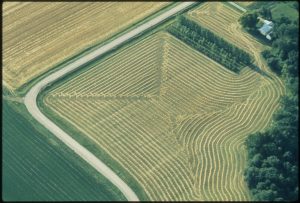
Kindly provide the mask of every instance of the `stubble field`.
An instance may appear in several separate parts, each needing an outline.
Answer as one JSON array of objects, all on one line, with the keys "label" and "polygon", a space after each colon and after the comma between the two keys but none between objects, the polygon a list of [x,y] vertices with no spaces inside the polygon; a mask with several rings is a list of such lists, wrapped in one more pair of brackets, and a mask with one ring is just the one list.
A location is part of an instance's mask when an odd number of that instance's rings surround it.
[{"label": "stubble field", "polygon": [[48,93],[44,99],[45,105],[69,123],[71,127],[76,129],[82,133],[97,146],[105,151],[136,179],[151,200],[251,200],[244,178],[243,173],[246,164],[246,151],[243,143],[248,134],[265,129],[270,122],[272,114],[278,106],[278,101],[281,93],[276,82],[247,67],[238,75],[231,72],[207,57],[166,33],[159,32],[140,41],[91,66],[88,70],[78,76],[71,78],[61,85]]},{"label": "stubble field", "polygon": [[60,62],[67,59],[85,49],[108,38],[118,32],[169,4],[168,2],[76,2],[4,2],[3,7],[3,76],[5,87],[15,89],[48,70]]},{"label": "stubble field", "polygon": [[[216,34],[222,37],[229,42],[242,49],[246,51],[252,53],[249,49],[249,44],[243,40],[238,40],[241,34],[240,32],[236,33],[239,25],[238,20],[242,15],[242,13],[231,7],[223,3],[219,2],[209,3],[210,2],[202,4],[203,5],[198,7],[188,12],[188,16],[193,20]],[[251,44],[262,49],[263,45],[258,42],[252,37],[248,33],[243,33],[244,37],[248,37],[247,38],[251,43]]]}]

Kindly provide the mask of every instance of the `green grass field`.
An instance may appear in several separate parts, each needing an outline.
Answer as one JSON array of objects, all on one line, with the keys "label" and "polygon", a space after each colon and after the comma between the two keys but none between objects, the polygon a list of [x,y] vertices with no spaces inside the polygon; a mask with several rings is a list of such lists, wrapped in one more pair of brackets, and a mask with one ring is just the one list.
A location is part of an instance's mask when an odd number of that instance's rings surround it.
[{"label": "green grass field", "polygon": [[282,16],[284,16],[290,19],[291,20],[295,20],[300,17],[296,9],[294,8],[293,3],[296,3],[294,2],[285,2],[283,3],[277,3],[273,6],[271,10],[272,16],[274,20],[278,19]]},{"label": "green grass field", "polygon": [[280,1],[276,2],[272,1],[258,1],[254,3],[247,6],[248,10],[253,10],[262,8],[263,6],[271,10],[271,12],[273,20],[277,20],[281,17],[283,16],[288,18],[293,21],[299,18],[299,14],[296,8],[297,2],[295,1],[284,1],[286,2]]},{"label": "green grass field", "polygon": [[18,111],[25,107],[21,104],[12,103],[3,99],[3,135],[2,139],[3,143],[3,163],[2,184],[3,200],[10,201],[16,201],[20,200],[27,201],[58,201],[94,201],[117,200],[126,200],[119,190],[114,186],[105,178],[99,174],[85,162],[78,157],[55,137],[49,133],[42,133],[34,127],[28,119],[29,115],[25,115]]}]

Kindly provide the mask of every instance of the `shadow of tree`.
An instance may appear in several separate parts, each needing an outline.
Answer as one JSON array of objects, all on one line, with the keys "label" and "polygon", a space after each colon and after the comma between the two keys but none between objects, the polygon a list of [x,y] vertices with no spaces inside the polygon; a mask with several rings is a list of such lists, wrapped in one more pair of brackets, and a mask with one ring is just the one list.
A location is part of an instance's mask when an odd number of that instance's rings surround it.
[{"label": "shadow of tree", "polygon": [[260,74],[265,77],[267,77],[273,80],[273,79],[269,74],[262,70],[257,66],[254,64],[252,64],[248,66],[249,68]]}]

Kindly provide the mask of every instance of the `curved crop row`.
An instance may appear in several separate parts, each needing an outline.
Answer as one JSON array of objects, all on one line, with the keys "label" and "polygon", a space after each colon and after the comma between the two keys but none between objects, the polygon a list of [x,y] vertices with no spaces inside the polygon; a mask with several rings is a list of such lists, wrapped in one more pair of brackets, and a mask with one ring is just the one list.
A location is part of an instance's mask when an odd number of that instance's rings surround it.
[{"label": "curved crop row", "polygon": [[[206,3],[202,6],[198,8],[191,10],[188,14],[189,17],[197,22],[204,27],[216,33],[220,36],[237,46],[241,48],[250,53],[252,53],[247,44],[240,40],[237,40],[236,36],[232,35],[231,29],[230,29],[232,25],[237,23],[238,19],[241,17],[242,13],[241,13],[221,2],[217,3]],[[252,44],[258,47],[262,47],[256,40],[252,39]]]},{"label": "curved crop row", "polygon": [[[273,113],[278,105],[280,93],[277,89],[277,81],[266,77],[248,68],[244,68],[240,74],[235,74],[168,34],[164,33],[159,33],[144,39],[104,60],[98,62],[88,69],[82,74],[74,77],[49,93],[44,100],[46,105],[66,120],[75,128],[80,131],[122,165],[141,185],[151,200],[250,200],[249,192],[244,180],[243,173],[246,162],[246,154],[243,143],[249,133],[262,130],[267,126]],[[155,95],[155,97],[145,97],[149,94]],[[132,97],[137,95],[141,97]]]}]

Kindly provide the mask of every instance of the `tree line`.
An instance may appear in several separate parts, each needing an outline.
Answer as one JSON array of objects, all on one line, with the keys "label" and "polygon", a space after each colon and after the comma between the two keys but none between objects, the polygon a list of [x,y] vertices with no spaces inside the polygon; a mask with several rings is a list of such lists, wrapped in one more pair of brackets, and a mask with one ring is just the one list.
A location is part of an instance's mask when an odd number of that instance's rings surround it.
[{"label": "tree line", "polygon": [[[256,133],[249,136],[246,141],[248,153],[248,166],[245,171],[245,175],[247,183],[255,200],[274,201],[294,201],[298,199],[298,129],[298,117],[299,113],[298,104],[298,53],[298,33],[299,35],[298,19],[292,22],[291,20],[285,17],[281,17],[280,19],[274,22],[273,38],[271,48],[262,52],[262,55],[266,60],[270,68],[284,80],[286,88],[286,93],[281,99],[280,109],[275,114],[270,128],[263,132]],[[263,9],[262,11],[252,15],[260,15],[265,18],[272,18],[270,12]],[[242,19],[241,24],[245,27]]]},{"label": "tree line", "polygon": [[167,29],[167,31],[179,39],[183,41],[192,47],[206,55],[221,64],[225,67],[234,72],[238,73],[242,68],[251,64],[252,60],[249,54],[242,50],[229,43],[222,38],[216,35],[210,31],[200,26],[196,23],[183,16],[179,16],[175,24],[170,25]]}]

